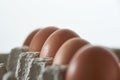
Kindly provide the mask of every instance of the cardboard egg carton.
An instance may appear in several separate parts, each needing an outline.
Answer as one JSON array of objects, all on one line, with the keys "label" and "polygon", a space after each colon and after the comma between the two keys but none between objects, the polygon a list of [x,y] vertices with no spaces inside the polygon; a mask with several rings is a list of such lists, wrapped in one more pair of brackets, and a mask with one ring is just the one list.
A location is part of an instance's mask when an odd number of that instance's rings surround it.
[{"label": "cardboard egg carton", "polygon": [[[0,54],[0,80],[64,80],[65,76],[65,74],[67,67],[66,65],[51,65],[53,58],[49,57],[43,58],[38,58],[39,53],[37,52],[28,52],[28,47],[24,47],[26,46],[22,47],[19,47],[12,49],[10,53],[8,54]],[[120,49],[111,49],[115,52],[119,59],[120,59]]]},{"label": "cardboard egg carton", "polygon": [[39,53],[37,52],[28,52],[27,53],[28,49],[27,47],[20,47],[22,48],[17,47],[17,48],[12,49],[10,53],[8,54],[1,54],[0,59],[0,80],[63,80],[65,71],[66,70],[66,66],[63,66],[51,65],[53,58],[49,57],[43,58],[38,58]]}]

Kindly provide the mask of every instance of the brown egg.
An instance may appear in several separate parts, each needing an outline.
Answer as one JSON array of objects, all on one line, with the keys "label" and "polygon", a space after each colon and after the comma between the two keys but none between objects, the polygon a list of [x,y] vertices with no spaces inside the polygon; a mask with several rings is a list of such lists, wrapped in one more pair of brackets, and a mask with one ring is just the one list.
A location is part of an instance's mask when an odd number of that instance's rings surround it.
[{"label": "brown egg", "polygon": [[46,40],[54,31],[58,30],[58,28],[54,27],[47,27],[43,29],[38,32],[37,33],[33,38],[30,44],[29,49],[30,52],[37,52],[41,51],[41,49],[43,45]]},{"label": "brown egg", "polygon": [[32,31],[25,40],[23,44],[23,46],[29,46],[31,42],[31,41],[34,36],[40,29],[35,29],[37,30]]},{"label": "brown egg", "polygon": [[76,51],[87,44],[89,44],[89,42],[87,42],[87,41],[80,38],[73,38],[71,39],[70,39],[63,44],[57,52],[53,61],[53,64],[61,65],[65,65],[68,64],[75,53]]},{"label": "brown egg", "polygon": [[64,80],[119,80],[119,75],[120,77],[119,71],[120,73],[118,62],[118,60],[114,53],[109,50],[105,48],[104,47],[87,45],[88,46],[85,46],[79,50],[77,52],[72,59],[66,73],[66,79]]},{"label": "brown egg", "polygon": [[54,55],[55,55],[57,51],[64,42],[70,39],[75,37],[79,37],[76,33],[70,30],[66,29],[60,29],[62,30],[58,30],[54,32],[54,33],[50,35],[48,39],[46,41],[41,50],[40,57],[54,57]]}]

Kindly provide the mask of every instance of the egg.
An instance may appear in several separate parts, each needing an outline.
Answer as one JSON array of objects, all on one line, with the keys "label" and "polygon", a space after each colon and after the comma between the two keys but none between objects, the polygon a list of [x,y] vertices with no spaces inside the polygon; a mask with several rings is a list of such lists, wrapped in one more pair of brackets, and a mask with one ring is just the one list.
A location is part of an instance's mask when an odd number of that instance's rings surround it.
[{"label": "egg", "polygon": [[59,30],[58,30],[51,34],[44,44],[42,48],[40,53],[40,57],[54,57],[57,51],[64,42],[70,39],[75,37],[79,37],[76,33],[68,29],[61,29]]},{"label": "egg", "polygon": [[47,27],[42,29],[38,32],[37,33],[33,38],[30,44],[29,48],[29,52],[40,52],[43,45],[46,40],[54,31],[58,30],[58,28],[50,26],[51,27]]},{"label": "egg", "polygon": [[35,29],[37,30],[32,31],[25,40],[23,44],[23,46],[29,46],[31,42],[31,41],[34,36],[40,29]]},{"label": "egg", "polygon": [[61,65],[65,65],[69,64],[70,61],[73,56],[77,50],[81,48],[87,44],[89,44],[89,42],[80,38],[73,38],[71,39],[70,39],[63,44],[57,52],[53,61],[53,64]]},{"label": "egg", "polygon": [[66,77],[65,80],[119,80],[119,76],[120,76],[119,72],[120,72],[118,63],[118,59],[115,54],[111,51],[105,48],[106,47],[96,46],[87,45],[85,46],[76,52],[76,53],[72,59],[66,73]]}]

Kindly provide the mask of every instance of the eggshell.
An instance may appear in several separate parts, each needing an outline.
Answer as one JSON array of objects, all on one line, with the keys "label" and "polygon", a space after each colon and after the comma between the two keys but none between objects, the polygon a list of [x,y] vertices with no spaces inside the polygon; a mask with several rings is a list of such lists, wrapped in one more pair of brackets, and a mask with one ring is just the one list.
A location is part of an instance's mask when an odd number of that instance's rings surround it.
[{"label": "eggshell", "polygon": [[58,30],[59,29],[55,27],[50,26],[52,27],[47,27],[43,29],[38,32],[37,33],[33,38],[30,44],[29,48],[29,52],[37,52],[41,51],[41,49],[43,45],[46,40],[54,31]]},{"label": "eggshell", "polygon": [[119,69],[118,60],[114,53],[109,50],[105,48],[104,47],[87,45],[88,46],[84,46],[82,49],[78,50],[74,57],[73,57],[67,70],[66,77],[66,79],[64,80],[119,80],[119,75],[120,77],[119,73],[120,71]]},{"label": "eggshell", "polygon": [[58,30],[51,34],[44,44],[41,50],[40,57],[54,57],[57,51],[64,42],[70,39],[75,37],[79,37],[76,33],[70,30],[66,29],[60,29],[62,30]]},{"label": "eggshell", "polygon": [[87,44],[89,44],[89,42],[80,38],[73,38],[71,39],[70,39],[63,44],[57,52],[53,61],[53,64],[62,65],[67,65],[68,64],[75,53],[76,51]]},{"label": "eggshell", "polygon": [[35,29],[37,30],[32,31],[25,40],[23,44],[23,46],[29,46],[31,42],[31,41],[34,36],[40,29]]}]

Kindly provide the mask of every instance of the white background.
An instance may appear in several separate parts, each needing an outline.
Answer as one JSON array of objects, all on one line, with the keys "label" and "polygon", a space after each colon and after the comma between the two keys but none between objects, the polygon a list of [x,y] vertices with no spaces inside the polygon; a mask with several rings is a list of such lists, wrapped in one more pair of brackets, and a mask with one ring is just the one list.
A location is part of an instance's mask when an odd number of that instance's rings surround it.
[{"label": "white background", "polygon": [[73,30],[77,33],[83,38],[95,45],[101,45],[105,46],[112,47],[120,48],[120,1],[118,0],[0,0],[0,52],[8,52],[13,48],[17,46],[21,46],[22,45],[24,40],[29,33],[33,30],[40,27],[44,27],[52,25],[55,26],[62,28],[68,28]]}]

